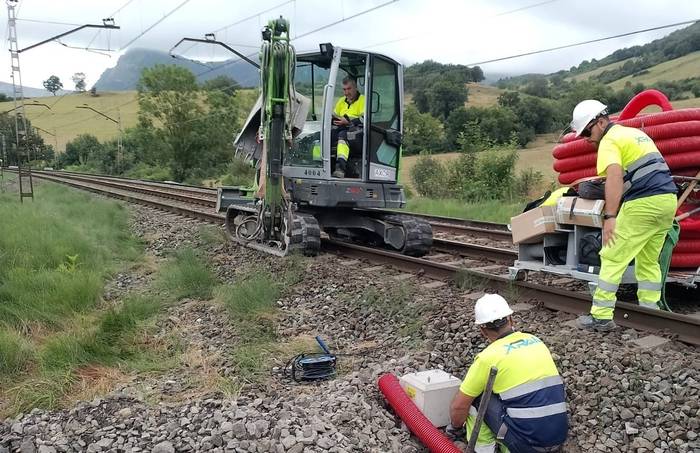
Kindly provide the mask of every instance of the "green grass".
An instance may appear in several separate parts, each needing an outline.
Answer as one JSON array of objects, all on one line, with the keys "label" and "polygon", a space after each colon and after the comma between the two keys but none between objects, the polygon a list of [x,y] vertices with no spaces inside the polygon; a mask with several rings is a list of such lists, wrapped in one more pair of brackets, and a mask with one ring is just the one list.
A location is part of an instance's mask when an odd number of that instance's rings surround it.
[{"label": "green grass", "polygon": [[0,324],[26,330],[28,323],[36,322],[47,325],[58,325],[67,317],[94,308],[99,301],[104,279],[126,263],[134,260],[141,255],[137,241],[130,236],[127,212],[115,202],[101,200],[61,187],[42,185],[36,189],[36,201],[18,204],[15,194],[5,193],[0,196],[0,312]]},{"label": "green grass", "polygon": [[406,211],[411,212],[425,214],[460,218],[505,223],[509,222],[511,217],[521,212],[524,206],[524,202],[512,202],[493,200],[478,202],[468,203],[461,200],[447,199],[437,199],[421,198],[417,197],[408,200]]},{"label": "green grass", "polygon": [[239,339],[232,352],[231,357],[236,368],[237,376],[240,380],[249,382],[259,380],[263,375],[264,368],[269,362],[270,357],[282,351],[285,347],[279,343],[276,328],[276,303],[288,288],[299,282],[304,273],[303,258],[296,256],[285,257],[286,264],[285,269],[281,274],[274,275],[267,269],[251,269],[233,285],[221,285],[215,291],[215,297],[226,309],[230,319],[236,329]]},{"label": "green grass", "polygon": [[57,185],[46,183],[35,187],[35,201],[20,204],[15,193],[0,194],[0,275],[0,402],[0,414],[12,414],[38,407],[55,407],[76,380],[76,369],[87,364],[118,364],[139,353],[135,334],[142,322],[157,311],[161,303],[158,299],[148,299],[135,296],[106,307],[101,298],[105,281],[116,272],[134,264],[143,254],[138,240],[131,235],[128,212],[119,203],[100,199]]},{"label": "green grass", "polygon": [[700,50],[675,59],[663,62],[648,69],[648,72],[635,77],[631,75],[614,81],[608,84],[613,88],[618,89],[623,88],[626,82],[637,83],[641,83],[647,86],[652,85],[660,81],[668,81],[681,80],[693,77],[697,77],[700,72]]},{"label": "green grass", "polygon": [[0,330],[0,375],[11,376],[27,369],[29,365],[34,359],[34,353],[28,340],[18,332],[11,329]]},{"label": "green grass", "polygon": [[200,239],[205,245],[210,246],[222,245],[227,243],[229,241],[223,229],[219,226],[206,225],[198,228],[198,235]]},{"label": "green grass", "polygon": [[119,306],[110,308],[99,316],[96,328],[91,329],[89,325],[84,325],[79,331],[83,333],[69,332],[55,335],[44,344],[40,353],[40,364],[44,370],[67,370],[90,363],[106,364],[110,365],[139,353],[133,347],[133,338],[130,337],[142,323],[158,312],[163,303],[156,298],[141,295],[127,298]]},{"label": "green grass", "polygon": [[206,300],[211,298],[214,288],[217,284],[217,280],[212,271],[201,256],[194,250],[190,248],[185,248],[176,251],[173,258],[163,267],[159,282],[161,287],[169,292],[171,296],[176,299],[191,298]]},{"label": "green grass", "polygon": [[224,305],[230,314],[235,317],[243,317],[253,315],[261,311],[269,310],[275,306],[275,302],[279,298],[281,291],[281,287],[273,278],[271,274],[266,273],[256,273],[234,285],[228,285],[222,286],[217,289],[217,298],[222,301]]}]

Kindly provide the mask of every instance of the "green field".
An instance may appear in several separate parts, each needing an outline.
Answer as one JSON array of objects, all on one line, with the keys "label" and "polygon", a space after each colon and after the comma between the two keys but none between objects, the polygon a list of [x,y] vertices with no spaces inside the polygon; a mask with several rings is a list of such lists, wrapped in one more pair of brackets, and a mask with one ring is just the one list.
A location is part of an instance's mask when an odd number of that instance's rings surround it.
[{"label": "green field", "polygon": [[[27,116],[33,125],[50,132],[39,131],[46,143],[56,146],[59,152],[63,152],[66,143],[82,133],[89,133],[101,140],[106,140],[116,137],[118,132],[117,124],[103,117],[88,109],[76,108],[84,104],[97,110],[116,120],[120,117],[124,130],[137,124],[138,103],[136,99],[136,91],[126,91],[122,92],[101,92],[98,97],[93,97],[88,93],[68,93],[62,96],[50,96],[27,99],[25,103]],[[0,103],[0,111],[6,111],[13,108],[13,102]],[[36,103],[48,105],[51,109],[39,105],[31,106]],[[55,134],[55,138],[48,133]]]},{"label": "green field", "polygon": [[[136,91],[124,91],[122,92],[99,92],[96,98],[87,93],[68,93],[62,96],[50,96],[33,98],[25,100],[26,114],[32,124],[48,132],[39,130],[39,134],[43,137],[46,143],[53,145],[62,153],[65,149],[65,144],[79,135],[88,133],[94,135],[101,141],[117,138],[118,128],[116,123],[105,118],[91,110],[79,107],[86,105],[116,120],[121,119],[123,130],[137,125],[139,108]],[[240,96],[246,107],[254,103],[256,90],[240,90]],[[14,106],[13,101],[0,103],[0,112],[11,110]],[[44,104],[50,106],[50,110],[43,106],[34,104]]]},{"label": "green field", "polygon": [[626,59],[621,61],[609,64],[596,69],[575,75],[569,78],[570,79],[579,82],[587,80],[590,78],[598,75],[605,71],[617,69],[630,59]]},{"label": "green field", "polygon": [[700,50],[681,57],[661,63],[648,69],[649,72],[638,76],[627,76],[610,83],[609,85],[615,89],[620,89],[624,87],[626,82],[637,83],[641,83],[648,86],[661,81],[669,81],[680,80],[688,78],[697,77],[700,75]]}]

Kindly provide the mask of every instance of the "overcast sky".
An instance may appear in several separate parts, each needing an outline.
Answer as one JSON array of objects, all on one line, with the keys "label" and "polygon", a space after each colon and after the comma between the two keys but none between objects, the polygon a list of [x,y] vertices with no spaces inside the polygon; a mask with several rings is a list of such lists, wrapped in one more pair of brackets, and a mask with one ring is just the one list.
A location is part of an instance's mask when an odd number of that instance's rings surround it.
[{"label": "overcast sky", "polygon": [[[347,20],[294,41],[298,51],[317,49],[319,42],[330,42],[339,45],[385,53],[407,64],[432,59],[440,62],[465,64],[647,28],[700,18],[700,0],[465,0],[461,1],[441,0],[295,0],[189,0],[179,9],[131,44],[129,48],[143,47],[168,51],[182,36],[201,37],[206,33],[218,30],[216,37],[247,53],[254,52],[259,45],[261,27],[270,18],[283,15],[291,20],[293,37],[333,23]],[[59,75],[66,88],[72,88],[71,75],[76,72],[87,73],[87,87],[95,83],[104,69],[115,65],[126,44],[181,4],[185,0],[50,0],[21,0],[18,15],[18,33],[20,49],[70,29],[72,25],[39,23],[34,21],[50,21],[74,24],[97,23],[119,10],[114,17],[121,30],[108,31],[83,30],[62,40],[65,45],[111,50],[99,53],[67,48],[54,41],[20,55],[23,81],[26,86],[41,87],[41,82],[53,74]],[[551,72],[568,68],[585,59],[600,58],[619,48],[645,43],[670,33],[672,28],[548,53],[482,65],[485,73]],[[215,46],[179,47],[176,52],[192,58],[211,60],[229,59],[231,55]],[[2,42],[5,55],[0,80],[10,82],[10,61],[6,40]],[[7,37],[7,20],[2,20],[3,37]],[[354,18],[350,16],[373,8],[377,9]]]}]

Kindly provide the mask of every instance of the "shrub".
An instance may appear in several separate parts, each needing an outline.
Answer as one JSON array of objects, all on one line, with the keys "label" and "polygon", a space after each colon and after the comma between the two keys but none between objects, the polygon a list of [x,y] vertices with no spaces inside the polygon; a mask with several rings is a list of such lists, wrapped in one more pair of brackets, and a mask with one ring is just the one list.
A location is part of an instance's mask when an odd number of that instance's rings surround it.
[{"label": "shrub", "polygon": [[255,172],[255,168],[251,163],[251,162],[241,157],[235,156],[229,164],[227,169],[227,173],[221,178],[222,185],[231,186],[251,186],[254,182]]},{"label": "shrub", "polygon": [[411,170],[410,174],[413,181],[415,189],[421,196],[430,197],[442,197],[445,193],[444,180],[445,168],[438,160],[428,155],[424,154],[418,158],[416,163]]},{"label": "shrub", "polygon": [[404,123],[403,150],[405,155],[417,154],[424,151],[428,153],[444,149],[445,135],[444,127],[440,121],[429,113],[422,113],[412,105],[408,105],[405,110]]}]

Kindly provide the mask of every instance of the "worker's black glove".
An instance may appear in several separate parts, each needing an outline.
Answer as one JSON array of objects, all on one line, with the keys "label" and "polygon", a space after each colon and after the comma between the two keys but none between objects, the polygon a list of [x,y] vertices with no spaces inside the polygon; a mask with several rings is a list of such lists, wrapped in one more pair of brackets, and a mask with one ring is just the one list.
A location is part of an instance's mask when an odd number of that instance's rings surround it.
[{"label": "worker's black glove", "polygon": [[448,424],[445,429],[446,435],[453,440],[465,441],[466,436],[466,430],[464,426],[457,428],[453,427],[451,424]]}]

